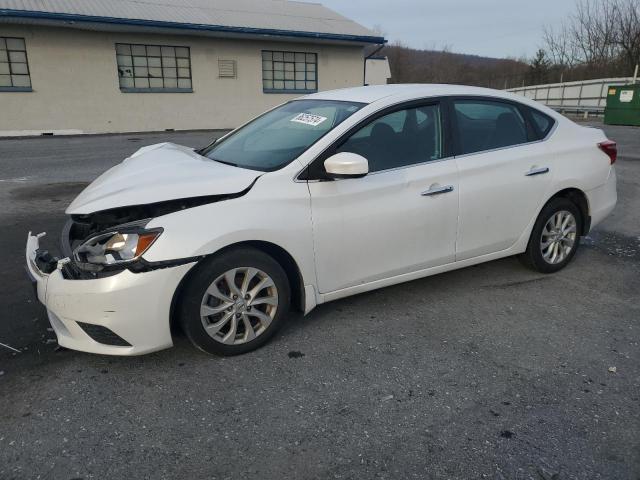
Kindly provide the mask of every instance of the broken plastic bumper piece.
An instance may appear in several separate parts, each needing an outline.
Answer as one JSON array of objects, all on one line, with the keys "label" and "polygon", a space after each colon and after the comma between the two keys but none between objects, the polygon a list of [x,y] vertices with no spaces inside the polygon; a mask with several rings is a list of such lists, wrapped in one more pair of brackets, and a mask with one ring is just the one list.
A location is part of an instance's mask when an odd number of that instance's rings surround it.
[{"label": "broken plastic bumper piece", "polygon": [[72,349],[93,353],[119,355],[137,355],[170,347],[172,343],[169,320],[172,300],[178,285],[193,263],[139,273],[125,270],[104,278],[80,279],[65,278],[63,271],[69,262],[69,258],[57,259],[40,247],[40,240],[45,234],[34,235],[30,232],[27,238],[26,251],[26,262],[29,275],[34,284],[38,300],[45,305],[50,322],[60,345]]}]

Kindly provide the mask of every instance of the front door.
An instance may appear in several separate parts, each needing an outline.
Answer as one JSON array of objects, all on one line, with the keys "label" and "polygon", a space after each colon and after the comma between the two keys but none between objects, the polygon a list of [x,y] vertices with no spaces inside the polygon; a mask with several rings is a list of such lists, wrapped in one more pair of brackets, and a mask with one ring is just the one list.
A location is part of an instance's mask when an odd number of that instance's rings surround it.
[{"label": "front door", "polygon": [[458,210],[458,175],[454,159],[446,159],[440,104],[433,103],[416,107],[396,110],[377,117],[340,143],[335,152],[352,152],[364,156],[369,162],[369,174],[362,178],[327,181],[309,181],[311,200],[315,253],[319,290],[326,293],[454,261]]}]

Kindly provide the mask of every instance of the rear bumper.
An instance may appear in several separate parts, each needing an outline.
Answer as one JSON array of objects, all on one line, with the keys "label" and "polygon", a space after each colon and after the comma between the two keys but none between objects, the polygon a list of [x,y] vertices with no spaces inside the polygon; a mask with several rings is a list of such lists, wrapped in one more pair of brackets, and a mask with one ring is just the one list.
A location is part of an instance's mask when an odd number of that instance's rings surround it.
[{"label": "rear bumper", "polygon": [[[173,296],[181,280],[194,263],[140,273],[135,273],[125,270],[109,277],[85,280],[72,280],[64,278],[59,268],[48,274],[39,269],[35,261],[40,237],[29,234],[27,241],[26,254],[27,269],[35,284],[38,300],[44,304],[60,345],[68,348],[92,353],[116,355],[137,355],[155,351],[172,346],[170,327],[170,312]],[[95,332],[106,332],[110,335],[99,335]],[[119,337],[122,341],[112,341]]]},{"label": "rear bumper", "polygon": [[617,194],[616,175],[615,168],[611,167],[607,181],[602,186],[586,192],[589,205],[591,220],[591,229],[604,220],[614,209],[617,203]]}]

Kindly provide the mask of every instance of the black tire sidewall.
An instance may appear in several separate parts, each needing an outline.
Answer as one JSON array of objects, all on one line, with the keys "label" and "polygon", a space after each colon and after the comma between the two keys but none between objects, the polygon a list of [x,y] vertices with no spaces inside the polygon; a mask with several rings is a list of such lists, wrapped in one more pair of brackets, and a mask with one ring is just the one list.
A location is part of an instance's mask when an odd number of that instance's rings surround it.
[{"label": "black tire sidewall", "polygon": [[[286,273],[280,265],[271,257],[260,250],[245,247],[228,250],[202,260],[195,268],[185,285],[181,294],[179,308],[179,320],[185,334],[196,347],[207,353],[225,356],[241,354],[258,348],[268,341],[282,325],[289,311],[290,301],[290,288]],[[252,341],[238,345],[225,345],[215,340],[207,334],[201,321],[200,312],[201,302],[206,290],[215,279],[226,271],[241,267],[254,267],[268,274],[275,283],[278,293],[278,306],[274,318],[266,331]]]},{"label": "black tire sidewall", "polygon": [[[553,273],[562,269],[571,262],[578,249],[583,225],[582,215],[579,208],[571,200],[564,198],[555,198],[547,203],[540,213],[533,228],[527,249],[525,254],[528,262],[533,268],[543,273]],[[556,213],[563,210],[570,211],[576,220],[577,228],[576,240],[573,248],[569,254],[562,262],[555,264],[551,264],[544,260],[540,247],[540,241],[543,229],[550,218]]]}]

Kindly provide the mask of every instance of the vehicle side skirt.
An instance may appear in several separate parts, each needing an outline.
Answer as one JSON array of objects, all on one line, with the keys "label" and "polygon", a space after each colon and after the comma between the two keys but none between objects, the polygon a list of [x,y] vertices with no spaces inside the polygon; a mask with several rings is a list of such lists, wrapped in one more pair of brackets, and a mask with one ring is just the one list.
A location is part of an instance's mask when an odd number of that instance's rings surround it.
[{"label": "vehicle side skirt", "polygon": [[430,276],[502,258],[519,254],[524,252],[526,248],[526,242],[523,243],[521,239],[513,246],[505,250],[446,264],[379,280],[319,295],[320,300],[318,304],[324,303],[357,294]]}]

